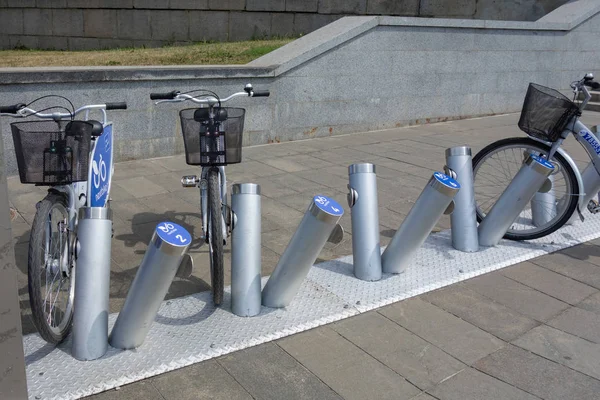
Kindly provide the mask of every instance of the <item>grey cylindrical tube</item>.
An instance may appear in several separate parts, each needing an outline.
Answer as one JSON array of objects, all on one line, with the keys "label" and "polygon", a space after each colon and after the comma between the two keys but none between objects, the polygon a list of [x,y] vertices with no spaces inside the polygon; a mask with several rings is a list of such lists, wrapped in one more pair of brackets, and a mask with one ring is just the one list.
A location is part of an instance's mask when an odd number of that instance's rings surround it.
[{"label": "grey cylindrical tube", "polygon": [[349,165],[349,186],[348,202],[351,209],[352,241],[354,275],[361,280],[374,281],[381,279],[382,273],[379,228],[377,184],[376,169],[375,165],[368,163],[360,163]]},{"label": "grey cylindrical tube", "polygon": [[237,315],[247,317],[254,316],[260,313],[261,305],[261,207],[260,186],[252,183],[233,184],[231,206],[234,217],[234,223],[232,231],[231,258],[231,296],[232,312]]},{"label": "grey cylindrical tube", "polygon": [[[543,192],[539,191],[535,193],[531,201],[532,222],[535,227],[540,227],[548,223],[556,217],[557,210],[556,199],[554,188],[550,185],[549,189]],[[550,175],[547,179],[551,185],[554,183],[553,175]]]},{"label": "grey cylindrical tube", "polygon": [[441,172],[435,172],[397,231],[382,256],[383,273],[401,273],[405,271],[415,253],[424,242],[442,215],[447,209],[460,187],[459,183]]},{"label": "grey cylindrical tube", "polygon": [[111,346],[123,349],[130,349],[138,347],[143,343],[164,298],[183,258],[191,242],[191,236],[185,229],[178,225],[170,222],[160,222],[157,227],[151,239],[146,252],[129,290],[123,307],[117,318],[109,339]]},{"label": "grey cylindrical tube", "polygon": [[451,216],[451,228],[452,244],[455,249],[466,252],[475,252],[479,250],[475,199],[474,192],[472,159],[471,148],[467,146],[461,146],[446,149],[446,164],[456,175],[456,180],[460,185],[460,189],[454,198],[454,210]]},{"label": "grey cylindrical tube", "polygon": [[[595,197],[597,196],[600,191],[600,176],[597,171],[594,165],[590,162],[583,171],[582,176],[583,188],[580,188],[580,192],[584,193],[582,207],[581,211],[583,212],[587,207],[588,203]],[[573,223],[580,220],[579,215],[576,210],[570,219],[568,223]]]},{"label": "grey cylindrical tube", "polygon": [[275,308],[286,307],[293,299],[332,232],[343,213],[343,209],[335,200],[319,195],[313,198],[305,214],[263,290],[262,295],[262,302],[264,306]]},{"label": "grey cylindrical tube", "polygon": [[75,279],[72,355],[79,360],[94,360],[104,355],[108,347],[108,325],[111,257],[112,212],[109,208],[99,207],[83,207],[79,209],[78,231],[79,249]]},{"label": "grey cylindrical tube", "polygon": [[542,186],[554,169],[553,165],[546,160],[534,155],[530,155],[525,161],[521,168],[490,210],[480,224],[478,229],[479,235],[479,242],[481,246],[495,246],[505,234],[524,208],[530,202],[534,195]]}]

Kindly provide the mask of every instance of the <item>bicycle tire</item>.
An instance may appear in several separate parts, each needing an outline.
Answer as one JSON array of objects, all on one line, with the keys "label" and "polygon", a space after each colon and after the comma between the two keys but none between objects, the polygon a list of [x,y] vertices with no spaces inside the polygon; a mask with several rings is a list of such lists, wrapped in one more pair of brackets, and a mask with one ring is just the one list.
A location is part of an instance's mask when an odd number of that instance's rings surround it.
[{"label": "bicycle tire", "polygon": [[[565,171],[564,175],[566,183],[570,189],[566,195],[568,200],[567,205],[561,209],[564,211],[559,215],[555,216],[548,224],[548,226],[543,227],[536,232],[530,233],[521,232],[510,229],[504,236],[505,239],[516,241],[531,240],[546,236],[554,232],[568,222],[577,206],[579,198],[580,190],[576,175],[571,166],[560,153],[555,153],[552,162],[556,163]],[[474,186],[476,201],[478,196],[477,177],[477,173],[483,163],[487,160],[491,158],[491,154],[498,153],[504,149],[514,148],[520,146],[528,149],[532,149],[541,153],[547,155],[550,149],[549,145],[527,138],[514,137],[500,140],[489,145],[476,154],[473,158]],[[477,220],[480,223],[485,215],[481,210],[479,204],[476,204]]]},{"label": "bicycle tire", "polygon": [[[53,312],[51,307],[48,314],[46,310],[47,306],[46,300],[47,294],[42,293],[42,273],[47,279],[49,270],[45,259],[47,227],[52,228],[53,224],[51,217],[53,209],[62,208],[68,219],[68,209],[66,196],[56,193],[50,193],[38,203],[30,235],[28,255],[28,290],[33,322],[42,338],[50,344],[57,344],[63,341],[69,334],[72,326],[75,277],[75,269],[71,264],[69,278],[63,275],[59,267],[56,272],[49,271],[53,278],[51,288],[57,277],[61,280],[57,291],[61,290],[63,280],[68,283],[67,300],[66,305],[59,315],[63,314],[58,324],[52,324]],[[68,242],[71,238],[67,230],[65,241],[66,250],[59,240],[58,258],[58,266],[63,261],[63,251],[69,251]],[[50,248],[52,248],[52,238],[54,234],[50,233]],[[67,262],[71,262],[71,257],[68,253]],[[46,279],[45,289],[49,290]],[[52,249],[47,251],[52,253]]]},{"label": "bicycle tire", "polygon": [[208,198],[210,227],[208,235],[211,276],[211,283],[214,305],[220,305],[223,299],[224,287],[223,233],[222,228],[222,208],[220,192],[219,175],[218,169],[211,169],[208,173]]}]

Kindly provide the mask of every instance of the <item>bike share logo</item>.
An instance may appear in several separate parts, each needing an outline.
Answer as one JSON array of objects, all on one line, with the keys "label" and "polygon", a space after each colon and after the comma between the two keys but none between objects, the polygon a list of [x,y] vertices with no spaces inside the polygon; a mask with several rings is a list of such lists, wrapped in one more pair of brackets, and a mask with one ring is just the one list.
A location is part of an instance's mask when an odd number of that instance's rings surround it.
[{"label": "bike share logo", "polygon": [[446,175],[441,173],[442,172],[435,172],[434,175],[437,179],[437,180],[446,185],[454,188],[458,188],[459,184],[453,179]]},{"label": "bike share logo", "polygon": [[[191,237],[187,231],[186,231],[178,225],[172,223],[166,222],[161,222],[157,227],[158,233],[161,238],[166,241],[173,244],[179,244],[183,245],[191,241]],[[172,239],[172,235],[179,231],[184,234],[177,234],[174,236],[177,241],[174,242],[168,239]]]},{"label": "bike share logo", "polygon": [[110,124],[104,127],[104,132],[97,140],[91,167],[92,171],[91,182],[91,190],[92,194],[91,198],[92,206],[98,206],[102,207],[106,205],[106,201],[108,196],[111,169],[112,145],[112,126]]},{"label": "bike share logo", "polygon": [[596,154],[600,155],[600,142],[598,142],[597,138],[590,132],[586,130],[582,130],[579,132],[579,136],[580,136],[585,140],[593,147]]},{"label": "bike share logo", "polygon": [[334,201],[326,197],[321,195],[316,195],[313,200],[317,206],[324,211],[331,213],[335,215],[342,215],[343,211],[342,207]]}]

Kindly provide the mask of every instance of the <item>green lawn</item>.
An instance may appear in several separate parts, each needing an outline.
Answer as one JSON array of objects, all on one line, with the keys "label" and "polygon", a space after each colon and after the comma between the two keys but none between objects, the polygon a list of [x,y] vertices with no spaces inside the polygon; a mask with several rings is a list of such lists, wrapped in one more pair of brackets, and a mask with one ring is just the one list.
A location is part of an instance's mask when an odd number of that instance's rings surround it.
[{"label": "green lawn", "polygon": [[183,46],[173,46],[158,48],[134,48],[107,50],[79,51],[29,50],[0,50],[0,67],[28,67],[51,66],[117,66],[152,65],[208,65],[231,64],[245,64],[292,41],[294,39],[276,39],[272,40],[257,40],[241,42],[200,43]]}]

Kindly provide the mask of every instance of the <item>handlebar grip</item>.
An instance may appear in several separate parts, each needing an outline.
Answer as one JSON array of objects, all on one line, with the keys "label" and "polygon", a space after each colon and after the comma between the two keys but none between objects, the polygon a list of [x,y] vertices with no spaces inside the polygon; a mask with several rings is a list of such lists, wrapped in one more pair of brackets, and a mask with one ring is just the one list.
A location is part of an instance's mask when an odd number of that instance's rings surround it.
[{"label": "handlebar grip", "polygon": [[16,103],[18,104],[7,106],[0,106],[0,113],[6,113],[15,114],[21,109],[27,106],[23,103]]},{"label": "handlebar grip", "polygon": [[263,90],[259,91],[253,91],[253,96],[251,97],[269,97],[270,95],[270,91],[268,90]]},{"label": "handlebar grip", "polygon": [[587,81],[589,82],[584,82],[584,86],[585,85],[589,87],[594,90],[600,89],[600,84],[599,82],[591,81]]},{"label": "handlebar grip", "polygon": [[177,91],[171,91],[173,92],[163,93],[151,93],[150,95],[150,99],[153,100],[168,100],[173,99],[180,93]]},{"label": "handlebar grip", "polygon": [[106,103],[106,110],[126,110],[127,108],[127,104],[124,102],[112,102],[110,103]]}]

